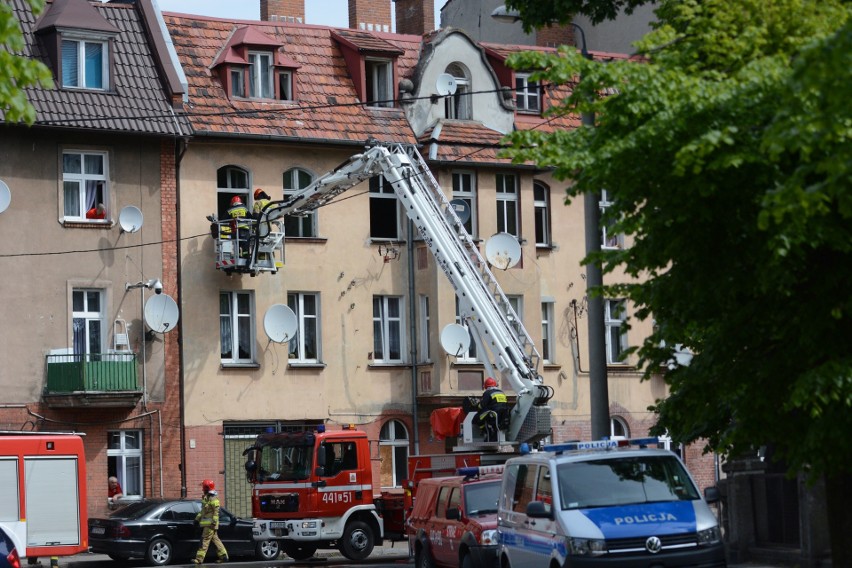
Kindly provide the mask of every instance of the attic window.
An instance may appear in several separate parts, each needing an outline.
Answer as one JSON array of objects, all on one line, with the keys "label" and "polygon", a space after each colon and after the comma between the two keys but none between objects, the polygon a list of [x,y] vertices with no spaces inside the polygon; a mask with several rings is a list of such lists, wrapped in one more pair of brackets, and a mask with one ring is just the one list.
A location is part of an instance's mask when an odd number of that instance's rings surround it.
[{"label": "attic window", "polygon": [[445,118],[450,119],[469,120],[472,118],[471,91],[471,83],[469,74],[464,66],[459,63],[453,63],[447,67],[445,72],[453,76],[456,83],[456,92],[450,95],[445,98]]},{"label": "attic window", "polygon": [[367,106],[388,107],[393,107],[392,74],[392,70],[391,61],[387,60],[368,59],[365,61]]},{"label": "attic window", "polygon": [[106,90],[109,84],[109,57],[108,42],[88,39],[63,39],[61,43],[61,81],[63,87],[71,88]]},{"label": "attic window", "polygon": [[249,94],[250,98],[260,98],[269,99],[274,98],[274,87],[273,78],[274,74],[272,62],[273,62],[273,57],[271,52],[249,52]]}]

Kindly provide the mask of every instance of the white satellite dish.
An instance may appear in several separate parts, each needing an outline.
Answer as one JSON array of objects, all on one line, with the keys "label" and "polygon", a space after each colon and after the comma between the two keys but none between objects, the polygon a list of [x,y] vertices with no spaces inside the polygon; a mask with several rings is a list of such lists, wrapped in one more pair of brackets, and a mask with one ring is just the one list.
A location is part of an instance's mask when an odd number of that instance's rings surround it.
[{"label": "white satellite dish", "polygon": [[278,343],[285,343],[291,341],[296,335],[298,327],[298,320],[296,315],[291,308],[283,304],[275,304],[268,309],[264,317],[264,330],[271,341]]},{"label": "white satellite dish", "polygon": [[456,92],[457,88],[456,78],[452,75],[447,73],[441,73],[436,80],[436,90],[438,95],[443,96],[452,95]]},{"label": "white satellite dish", "polygon": [[507,233],[497,233],[487,240],[485,248],[485,254],[486,258],[491,265],[502,270],[506,270],[517,265],[521,258],[521,248],[519,243],[517,237]]},{"label": "white satellite dish", "polygon": [[118,221],[122,232],[135,233],[142,227],[143,221],[143,215],[140,209],[134,206],[125,206],[120,212]]},{"label": "white satellite dish", "polygon": [[440,337],[440,342],[443,349],[450,355],[457,357],[465,353],[469,350],[471,341],[470,335],[467,329],[462,325],[453,323],[445,326],[442,331]]},{"label": "white satellite dish", "polygon": [[11,199],[11,193],[10,189],[6,183],[0,180],[0,213],[4,212],[8,207],[10,203]]},{"label": "white satellite dish", "polygon": [[179,311],[176,303],[168,294],[158,294],[149,298],[144,307],[144,316],[145,322],[152,331],[159,333],[165,333],[175,328],[179,318]]},{"label": "white satellite dish", "polygon": [[450,201],[450,204],[453,210],[459,219],[463,224],[469,220],[471,216],[471,208],[466,200],[457,198]]}]

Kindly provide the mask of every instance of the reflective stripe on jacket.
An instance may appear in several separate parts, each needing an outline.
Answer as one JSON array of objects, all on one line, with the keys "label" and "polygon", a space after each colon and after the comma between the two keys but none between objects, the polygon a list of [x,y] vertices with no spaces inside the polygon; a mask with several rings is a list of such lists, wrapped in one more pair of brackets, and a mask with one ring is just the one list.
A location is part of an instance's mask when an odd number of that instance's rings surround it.
[{"label": "reflective stripe on jacket", "polygon": [[203,497],[201,511],[197,514],[196,518],[199,522],[200,526],[205,527],[209,526],[216,530],[218,529],[219,521],[219,514],[220,504],[216,492],[210,492]]},{"label": "reflective stripe on jacket", "polygon": [[237,205],[229,209],[228,212],[229,215],[236,223],[237,228],[244,229],[249,228],[249,223],[242,220],[248,216],[248,210],[245,206],[241,205]]}]

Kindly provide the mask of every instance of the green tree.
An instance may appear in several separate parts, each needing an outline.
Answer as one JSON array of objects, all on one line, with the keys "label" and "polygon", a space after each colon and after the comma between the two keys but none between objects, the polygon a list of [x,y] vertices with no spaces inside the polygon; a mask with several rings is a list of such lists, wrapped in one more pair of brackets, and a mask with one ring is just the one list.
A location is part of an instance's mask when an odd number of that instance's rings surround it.
[{"label": "green tree", "polygon": [[643,63],[586,61],[572,48],[553,56],[530,52],[513,57],[513,67],[536,70],[543,83],[563,83],[582,77],[571,96],[552,112],[595,112],[597,127],[550,134],[534,131],[512,133],[512,158],[554,167],[556,177],[573,180],[567,199],[605,189],[615,200],[603,221],[628,237],[629,247],[586,260],[600,263],[606,273],[620,266],[637,281],[607,285],[602,293],[635,301],[637,318],[654,317],[656,331],[637,349],[647,377],[668,368],[674,344],[683,344],[695,353],[690,365],[665,372],[671,395],[652,407],[658,415],[657,434],[667,429],[678,442],[705,440],[711,449],[732,457],[769,443],[791,474],[803,472],[826,478],[834,566],[852,566],[852,497],[852,340],[852,104],[852,5],[841,0],[662,0],[656,9],[660,25],[637,45],[646,58]]},{"label": "green tree", "polygon": [[[36,119],[36,111],[26,97],[25,89],[31,86],[40,85],[46,87],[53,87],[52,75],[49,69],[41,62],[22,55],[24,40],[21,30],[10,3],[5,1],[0,3],[0,115],[5,122],[24,122],[31,125]],[[44,8],[44,0],[25,0],[36,15]]]}]

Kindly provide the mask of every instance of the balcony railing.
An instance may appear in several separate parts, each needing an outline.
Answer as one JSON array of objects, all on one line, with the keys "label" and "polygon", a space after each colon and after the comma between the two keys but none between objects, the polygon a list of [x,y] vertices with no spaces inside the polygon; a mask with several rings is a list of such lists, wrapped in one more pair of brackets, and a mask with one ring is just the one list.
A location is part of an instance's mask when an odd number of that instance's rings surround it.
[{"label": "balcony railing", "polygon": [[72,397],[85,398],[85,404],[90,404],[99,396],[103,404],[112,399],[116,404],[107,405],[125,406],[137,400],[141,394],[139,384],[135,353],[102,353],[100,354],[52,354],[46,356],[47,381],[45,388],[45,398],[54,401],[64,400],[59,406],[76,406]]}]

